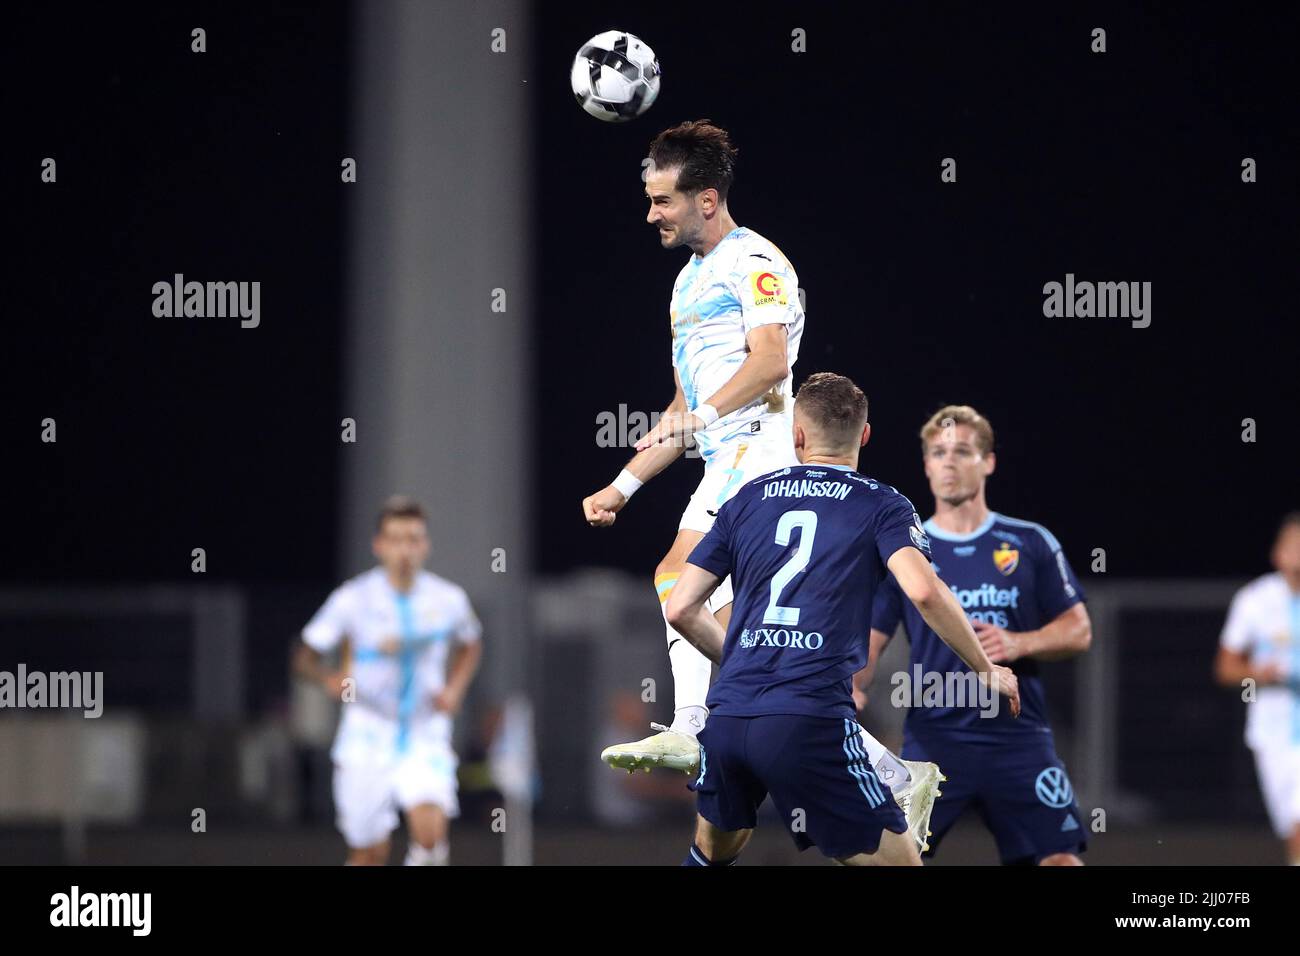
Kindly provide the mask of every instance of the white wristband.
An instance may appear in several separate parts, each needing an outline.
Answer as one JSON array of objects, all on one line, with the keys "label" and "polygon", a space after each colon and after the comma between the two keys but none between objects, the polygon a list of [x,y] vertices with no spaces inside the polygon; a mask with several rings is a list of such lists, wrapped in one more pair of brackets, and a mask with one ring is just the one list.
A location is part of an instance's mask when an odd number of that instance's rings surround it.
[{"label": "white wristband", "polygon": [[617,490],[624,496],[625,500],[630,499],[635,492],[643,485],[643,482],[627,469],[625,467],[611,484]]},{"label": "white wristband", "polygon": [[719,419],[718,411],[711,404],[701,404],[691,412],[704,423],[702,427],[706,429]]}]

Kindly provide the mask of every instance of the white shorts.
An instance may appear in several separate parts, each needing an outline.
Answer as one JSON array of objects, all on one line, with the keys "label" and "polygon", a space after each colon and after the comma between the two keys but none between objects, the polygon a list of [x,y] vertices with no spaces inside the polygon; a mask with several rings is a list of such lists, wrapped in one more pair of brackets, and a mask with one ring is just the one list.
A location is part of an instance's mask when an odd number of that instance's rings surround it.
[{"label": "white shorts", "polygon": [[[678,530],[689,530],[707,534],[712,529],[718,509],[747,483],[763,475],[797,463],[791,442],[765,438],[760,441],[738,441],[732,446],[722,448],[706,466],[704,475],[692,496],[680,520]],[[731,580],[728,575],[715,591],[708,602],[709,610],[716,612],[734,600]]]},{"label": "white shorts", "polygon": [[1279,838],[1286,839],[1300,826],[1300,745],[1287,742],[1253,748],[1260,785],[1273,829]]},{"label": "white shorts", "polygon": [[441,808],[450,819],[458,816],[457,779],[458,758],[447,739],[412,739],[409,749],[400,754],[390,750],[378,750],[360,758],[334,761],[333,789],[337,825],[350,848],[374,846],[385,841],[398,826],[397,811],[423,804],[432,804]]},{"label": "white shorts", "polygon": [[736,494],[743,485],[765,474],[798,463],[790,442],[765,438],[761,441],[738,441],[734,445],[721,448],[705,469],[705,473],[690,500],[679,522],[678,530],[690,530],[705,533],[711,530],[718,510],[724,503]]}]

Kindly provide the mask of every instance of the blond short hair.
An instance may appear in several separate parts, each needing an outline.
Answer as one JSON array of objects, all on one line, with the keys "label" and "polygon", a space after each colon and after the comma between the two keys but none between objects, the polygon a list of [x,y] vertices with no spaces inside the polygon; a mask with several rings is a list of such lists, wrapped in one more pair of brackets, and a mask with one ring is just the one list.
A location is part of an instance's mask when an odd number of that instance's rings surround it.
[{"label": "blond short hair", "polygon": [[970,426],[976,434],[976,443],[981,453],[986,455],[992,452],[994,444],[994,432],[988,420],[970,405],[947,405],[935,412],[921,428],[920,433],[923,454],[926,450],[928,442],[944,430],[960,425]]}]

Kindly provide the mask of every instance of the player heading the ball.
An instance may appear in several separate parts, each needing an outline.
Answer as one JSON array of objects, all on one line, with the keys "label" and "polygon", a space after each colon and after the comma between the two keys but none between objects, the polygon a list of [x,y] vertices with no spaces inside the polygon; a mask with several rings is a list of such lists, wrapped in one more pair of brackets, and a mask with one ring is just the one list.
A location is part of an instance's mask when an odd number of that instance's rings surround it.
[{"label": "player heading the ball", "polygon": [[[703,119],[664,130],[652,140],[644,191],[650,206],[645,221],[656,229],[663,249],[689,248],[693,253],[675,281],[669,310],[675,394],[655,428],[637,443],[637,453],[611,484],[583,500],[584,518],[594,527],[610,526],[635,491],[682,455],[688,438],[695,441],[705,462],[704,474],[681,518],[674,542],[657,566],[654,581],[662,609],[682,571],[686,557],[711,528],[718,509],[747,482],[766,472],[797,463],[791,439],[791,382],[805,323],[796,273],[788,258],[768,239],[735,222],[727,205],[738,153],[726,131]],[[642,740],[607,747],[601,757],[613,767],[629,770],[659,766],[695,774],[699,758],[698,734],[708,717],[706,701],[711,673],[710,662],[665,624],[674,688],[674,717],[670,727],[652,724],[659,732]],[[940,773],[935,765],[903,762],[863,729],[863,745],[906,813],[918,845],[924,841]],[[726,579],[710,601],[724,629],[731,613],[731,585]]]}]

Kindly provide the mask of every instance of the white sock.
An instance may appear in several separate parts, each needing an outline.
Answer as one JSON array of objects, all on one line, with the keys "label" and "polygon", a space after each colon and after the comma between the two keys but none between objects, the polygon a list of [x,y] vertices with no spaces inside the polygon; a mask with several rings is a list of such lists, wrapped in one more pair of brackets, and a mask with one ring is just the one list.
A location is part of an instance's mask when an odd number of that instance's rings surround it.
[{"label": "white sock", "polygon": [[413,841],[409,845],[404,862],[404,866],[447,865],[449,857],[449,844],[446,840],[430,848],[426,848]]},{"label": "white sock", "polygon": [[862,727],[860,735],[867,751],[868,758],[878,777],[893,792],[910,782],[910,773],[900,759],[887,750],[878,740]]},{"label": "white sock", "polygon": [[707,714],[706,702],[711,674],[711,663],[700,651],[680,637],[669,648],[669,655],[674,684],[674,714],[673,729],[681,732],[695,734],[702,728]]},{"label": "white sock", "polygon": [[[707,714],[706,700],[711,677],[711,662],[672,627],[665,619],[666,636],[669,648],[670,665],[674,683],[674,715],[673,729],[686,733],[698,733]],[[668,598],[679,574],[663,574],[656,579],[656,588],[659,593],[661,613],[666,609]]]},{"label": "white sock", "polygon": [[676,710],[671,728],[675,731],[693,736],[697,736],[704,727],[707,720],[708,712],[707,707],[692,705]]}]

